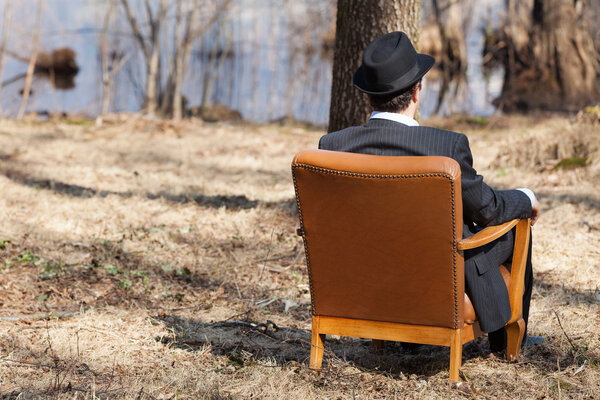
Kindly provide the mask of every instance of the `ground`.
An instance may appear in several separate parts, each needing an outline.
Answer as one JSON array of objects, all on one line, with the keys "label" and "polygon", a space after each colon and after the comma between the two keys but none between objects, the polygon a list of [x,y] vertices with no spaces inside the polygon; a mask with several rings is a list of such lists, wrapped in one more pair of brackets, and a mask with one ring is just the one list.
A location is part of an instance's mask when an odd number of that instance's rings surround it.
[{"label": "ground", "polygon": [[519,363],[508,363],[489,352],[484,338],[465,346],[460,385],[448,383],[449,350],[441,346],[406,350],[396,343],[386,343],[382,354],[373,353],[367,340],[331,337],[325,342],[326,356],[321,374],[308,370],[310,335],[310,298],[302,242],[293,232],[298,224],[289,164],[296,151],[315,147],[322,130],[296,126],[152,121],[133,114],[108,117],[100,127],[93,122],[0,122],[0,398],[244,399],[249,398],[326,399],[457,398],[598,398],[600,394],[600,207],[598,126],[559,117],[456,118],[428,123],[468,133],[476,168],[497,188],[531,187],[539,196],[543,213],[533,231],[535,282],[529,333],[545,337],[546,344],[524,349]]}]

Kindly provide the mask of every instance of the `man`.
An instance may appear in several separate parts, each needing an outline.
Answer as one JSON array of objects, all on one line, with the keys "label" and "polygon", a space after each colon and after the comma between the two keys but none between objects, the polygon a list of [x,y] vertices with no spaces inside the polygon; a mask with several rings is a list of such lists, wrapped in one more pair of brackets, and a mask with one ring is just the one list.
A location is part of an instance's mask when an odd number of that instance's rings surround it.
[{"label": "man", "polygon": [[[421,79],[434,63],[432,56],[416,53],[410,39],[402,32],[393,32],[377,38],[365,49],[362,64],[354,76],[354,86],[368,95],[369,102],[374,110],[366,125],[351,127],[323,136],[318,144],[320,149],[389,156],[446,156],[455,159],[460,164],[463,203],[464,237],[469,237],[483,227],[501,224],[516,218],[531,218],[531,225],[535,224],[540,212],[539,204],[530,189],[504,190],[495,190],[488,186],[472,167],[472,157],[467,137],[462,134],[419,125],[414,116],[419,106],[421,91]],[[507,290],[498,267],[510,263],[514,242],[514,230],[482,248],[465,251],[465,276],[466,290],[473,304],[482,330],[489,333],[490,349],[495,352],[503,350],[506,346],[505,325],[510,318],[510,305]],[[527,323],[532,286],[531,241],[525,276],[525,292],[523,298],[523,318]]]}]

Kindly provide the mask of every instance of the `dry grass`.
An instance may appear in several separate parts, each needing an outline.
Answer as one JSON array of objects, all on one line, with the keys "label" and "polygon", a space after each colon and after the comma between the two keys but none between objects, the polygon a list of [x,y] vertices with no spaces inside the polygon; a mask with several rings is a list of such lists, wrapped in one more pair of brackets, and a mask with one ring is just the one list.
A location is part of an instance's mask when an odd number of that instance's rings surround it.
[{"label": "dry grass", "polygon": [[600,178],[600,128],[599,124],[583,123],[573,123],[565,119],[549,118],[549,120],[532,127],[526,127],[505,135],[503,149],[493,164],[496,167],[516,166],[541,171],[576,168],[584,165],[588,166],[587,171],[592,178]]},{"label": "dry grass", "polygon": [[[154,122],[131,116],[117,118],[101,127],[60,123],[26,124],[0,120],[0,322],[0,398],[120,398],[143,399],[166,398],[284,398],[293,399],[330,398],[595,398],[600,392],[600,250],[600,193],[592,166],[539,171],[535,164],[511,159],[525,153],[523,145],[554,140],[567,129],[577,137],[576,126],[563,119],[537,123],[525,118],[504,119],[484,127],[463,126],[471,138],[476,165],[489,182],[499,187],[529,186],[538,193],[545,211],[534,231],[535,282],[530,333],[544,335],[547,344],[524,350],[522,361],[513,365],[487,354],[485,339],[466,346],[462,385],[448,384],[448,350],[436,347],[421,351],[405,351],[398,344],[387,343],[384,355],[371,354],[367,341],[347,338],[328,339],[324,372],[315,375],[308,370],[310,316],[306,274],[300,239],[292,233],[296,225],[289,165],[295,151],[314,146],[322,133],[287,127]],[[56,319],[57,311],[77,311],[76,315]],[[45,311],[54,311],[55,318],[41,319]],[[585,126],[590,135],[598,135],[597,128]],[[506,145],[520,144],[513,154]],[[544,162],[545,151],[535,151]],[[5,318],[26,315],[28,319]]]}]

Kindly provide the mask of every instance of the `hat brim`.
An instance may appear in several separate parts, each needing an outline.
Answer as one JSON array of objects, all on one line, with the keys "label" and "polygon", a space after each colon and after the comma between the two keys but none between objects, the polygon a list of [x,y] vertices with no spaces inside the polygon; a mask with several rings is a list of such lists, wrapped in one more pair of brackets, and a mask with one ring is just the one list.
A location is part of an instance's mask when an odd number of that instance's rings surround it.
[{"label": "hat brim", "polygon": [[363,66],[361,65],[355,73],[353,79],[354,86],[363,93],[378,95],[389,95],[401,92],[418,82],[431,68],[435,64],[435,59],[431,56],[424,54],[418,54],[418,71],[412,76],[403,76],[385,85],[385,89],[378,87],[372,87],[366,79]]}]

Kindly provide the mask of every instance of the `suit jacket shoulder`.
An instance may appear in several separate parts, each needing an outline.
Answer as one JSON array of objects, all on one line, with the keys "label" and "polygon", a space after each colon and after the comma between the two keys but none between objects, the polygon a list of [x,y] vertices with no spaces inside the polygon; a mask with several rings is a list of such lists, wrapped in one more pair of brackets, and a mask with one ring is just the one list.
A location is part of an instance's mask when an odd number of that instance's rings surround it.
[{"label": "suit jacket shoulder", "polygon": [[328,150],[352,152],[365,154],[398,156],[407,155],[441,155],[452,157],[454,149],[461,136],[467,139],[464,135],[431,127],[417,126],[411,127],[392,121],[380,119],[371,119],[366,125],[350,127],[339,131],[327,134],[320,139],[319,148]]},{"label": "suit jacket shoulder", "polygon": [[465,221],[465,236],[474,233],[473,223],[481,226],[496,225],[515,218],[529,217],[531,210],[531,204],[526,194],[515,190],[495,190],[486,184],[473,167],[473,160],[467,136],[460,133],[423,126],[409,126],[388,120],[372,119],[365,126],[355,126],[325,135],[320,139],[319,148],[328,150],[377,155],[398,156],[445,156],[455,159],[461,167],[461,178],[463,201],[463,217]]}]

